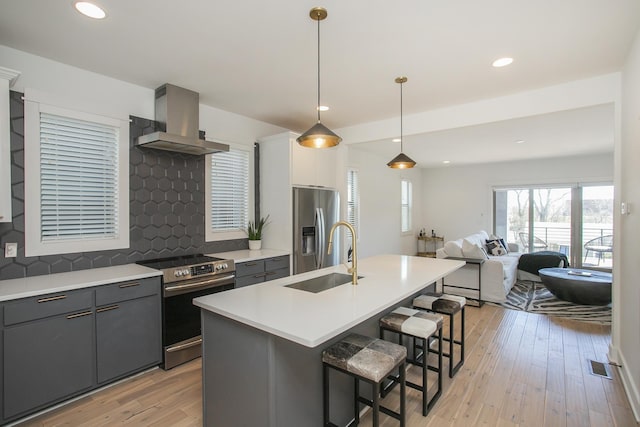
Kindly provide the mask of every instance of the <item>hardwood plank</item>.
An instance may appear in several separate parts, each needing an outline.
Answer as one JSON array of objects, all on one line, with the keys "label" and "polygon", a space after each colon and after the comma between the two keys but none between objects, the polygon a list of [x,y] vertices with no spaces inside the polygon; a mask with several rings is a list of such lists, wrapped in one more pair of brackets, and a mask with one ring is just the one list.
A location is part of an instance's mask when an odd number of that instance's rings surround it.
[{"label": "hardwood plank", "polygon": [[[443,395],[427,417],[421,415],[421,394],[408,388],[407,406],[409,427],[476,426],[601,426],[640,427],[634,419],[622,385],[618,369],[611,366],[613,380],[603,379],[588,373],[587,359],[605,360],[610,338],[610,327],[509,310],[488,304],[481,307],[466,307],[466,361],[454,379],[449,379],[446,371],[443,380]],[[156,369],[117,384],[21,423],[20,426],[109,426],[116,425],[193,427],[202,425],[201,374],[201,360],[196,360],[167,371]],[[395,408],[399,403],[398,387],[383,402]],[[406,374],[419,383],[420,369],[411,366]],[[395,419],[381,415],[381,426],[398,426]],[[370,425],[370,413],[362,418],[362,425]],[[430,385],[435,383],[435,373],[429,372]],[[310,426],[321,423],[310,420]]]}]

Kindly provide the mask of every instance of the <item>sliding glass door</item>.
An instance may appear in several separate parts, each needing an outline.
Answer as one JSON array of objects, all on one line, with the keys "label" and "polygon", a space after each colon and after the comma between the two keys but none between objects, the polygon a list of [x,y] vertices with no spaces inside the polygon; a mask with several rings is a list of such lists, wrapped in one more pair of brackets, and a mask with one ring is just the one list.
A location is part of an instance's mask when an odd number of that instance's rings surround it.
[{"label": "sliding glass door", "polygon": [[571,186],[507,188],[494,190],[494,229],[496,234],[513,244],[517,244],[521,252],[555,251],[565,254],[573,267],[582,267],[611,268],[612,258],[611,246],[613,203],[613,186]]}]

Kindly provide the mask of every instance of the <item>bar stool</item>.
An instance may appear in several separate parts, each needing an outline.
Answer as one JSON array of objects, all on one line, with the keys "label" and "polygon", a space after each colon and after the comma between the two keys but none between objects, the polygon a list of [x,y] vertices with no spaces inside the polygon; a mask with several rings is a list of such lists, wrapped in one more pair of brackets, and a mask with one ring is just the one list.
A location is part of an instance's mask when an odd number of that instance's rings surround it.
[{"label": "bar stool", "polygon": [[[379,320],[380,338],[384,338],[384,331],[397,333],[399,345],[403,343],[403,336],[411,337],[413,342],[413,359],[407,359],[407,363],[422,367],[422,386],[407,380],[405,385],[422,392],[422,410],[423,416],[427,415],[442,393],[442,328],[443,320],[441,315],[403,307],[399,307]],[[438,368],[428,366],[428,353],[423,350],[429,348],[429,340],[437,334],[438,343]],[[438,373],[438,385],[437,390],[430,400],[428,400],[428,390],[427,373],[429,369]],[[393,381],[382,388],[383,398],[389,390],[394,387],[398,378],[393,376],[388,378]],[[416,339],[422,340],[422,351],[420,355],[416,355]],[[421,357],[423,362],[418,362]]]},{"label": "bar stool", "polygon": [[[407,353],[405,347],[386,341],[357,334],[352,334],[322,351],[323,373],[323,406],[324,426],[337,426],[329,421],[330,412],[329,403],[329,367],[354,378],[354,400],[355,424],[359,424],[359,403],[365,404],[373,408],[373,427],[379,426],[379,411],[399,420],[401,427],[405,427],[406,417],[405,361]],[[381,382],[396,369],[399,369],[399,381],[401,385],[400,396],[400,412],[395,412],[379,404],[379,391]],[[364,381],[372,385],[373,401],[362,397],[359,392],[359,381]]]},{"label": "bar stool", "polygon": [[[464,333],[466,297],[440,293],[427,293],[416,297],[413,301],[413,308],[422,309],[449,316],[449,337],[444,337],[443,340],[449,342],[449,353],[444,353],[443,356],[449,358],[449,376],[451,379],[464,363]],[[461,312],[461,333],[460,340],[456,340],[454,334],[454,317],[457,312]],[[460,359],[458,363],[454,365],[454,344],[460,345]]]}]

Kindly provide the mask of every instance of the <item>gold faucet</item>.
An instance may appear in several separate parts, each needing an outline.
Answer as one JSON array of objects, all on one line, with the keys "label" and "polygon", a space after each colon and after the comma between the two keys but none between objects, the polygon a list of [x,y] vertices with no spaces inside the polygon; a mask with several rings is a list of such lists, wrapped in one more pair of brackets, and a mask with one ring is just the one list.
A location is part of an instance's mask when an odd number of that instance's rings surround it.
[{"label": "gold faucet", "polygon": [[352,284],[357,285],[358,274],[357,273],[357,253],[356,234],[355,230],[351,224],[347,222],[343,221],[337,221],[332,227],[329,233],[329,237],[328,248],[327,254],[331,254],[332,250],[333,240],[333,235],[335,230],[338,226],[342,225],[346,227],[350,230],[352,243],[352,264],[351,268],[347,268],[348,273],[352,274]]}]

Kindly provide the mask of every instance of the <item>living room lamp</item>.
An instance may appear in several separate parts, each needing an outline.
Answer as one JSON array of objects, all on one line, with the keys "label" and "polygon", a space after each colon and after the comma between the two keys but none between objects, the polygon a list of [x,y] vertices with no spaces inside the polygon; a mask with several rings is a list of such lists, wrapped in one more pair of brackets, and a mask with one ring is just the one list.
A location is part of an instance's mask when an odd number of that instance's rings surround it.
[{"label": "living room lamp", "polygon": [[317,123],[296,139],[298,144],[305,147],[314,148],[326,148],[333,147],[339,144],[342,138],[337,135],[321,123],[320,116],[320,54],[320,21],[327,17],[327,10],[321,7],[313,7],[309,14],[312,20],[316,20],[318,24],[317,51],[317,70],[318,74],[317,83],[317,115],[318,119]]},{"label": "living room lamp", "polygon": [[417,163],[403,153],[403,117],[402,110],[403,104],[402,89],[402,85],[408,80],[407,77],[396,77],[395,82],[400,84],[400,140],[401,148],[400,153],[390,161],[387,165],[391,168],[402,169],[413,168]]}]

